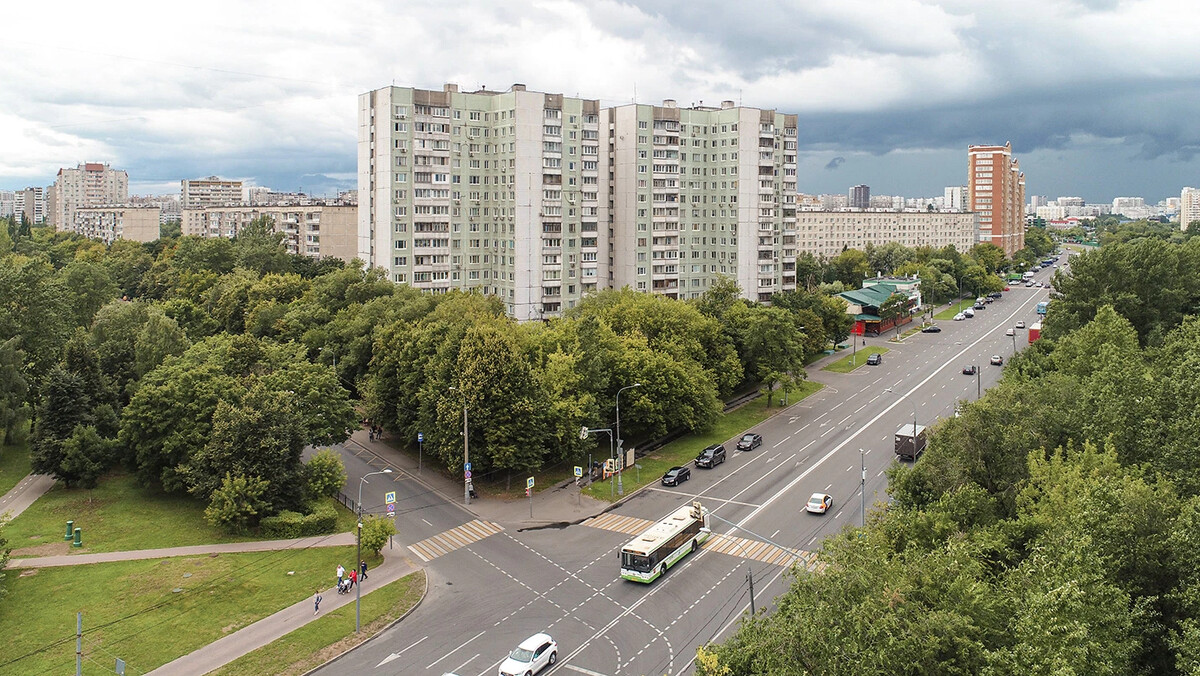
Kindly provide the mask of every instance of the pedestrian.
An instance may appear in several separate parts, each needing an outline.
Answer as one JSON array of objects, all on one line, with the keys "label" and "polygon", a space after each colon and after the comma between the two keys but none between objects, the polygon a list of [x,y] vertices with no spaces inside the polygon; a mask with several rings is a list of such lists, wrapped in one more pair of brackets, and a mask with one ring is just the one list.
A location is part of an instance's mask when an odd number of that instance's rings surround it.
[{"label": "pedestrian", "polygon": [[316,592],[314,599],[314,615],[317,615],[319,612],[319,605],[323,599],[320,593],[319,588]]},{"label": "pedestrian", "polygon": [[360,579],[365,579],[368,577],[367,572],[368,568],[367,564],[365,560],[360,560]]},{"label": "pedestrian", "polygon": [[351,589],[354,585],[358,584],[359,580],[358,575],[356,570],[351,570],[350,573]]},{"label": "pedestrian", "polygon": [[368,431],[369,439],[369,441],[375,441],[374,427],[370,427]]},{"label": "pedestrian", "polygon": [[337,580],[340,585],[342,580],[345,575],[345,570],[343,566],[339,564],[336,570]]}]

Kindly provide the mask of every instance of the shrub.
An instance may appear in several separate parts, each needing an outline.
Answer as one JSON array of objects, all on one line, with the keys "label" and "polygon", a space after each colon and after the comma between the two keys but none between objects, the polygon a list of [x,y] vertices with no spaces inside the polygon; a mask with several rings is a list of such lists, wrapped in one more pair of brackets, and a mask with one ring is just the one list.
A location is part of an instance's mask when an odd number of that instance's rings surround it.
[{"label": "shrub", "polygon": [[264,518],[260,524],[262,535],[276,539],[287,539],[320,535],[330,533],[336,529],[337,515],[335,508],[327,503],[322,502],[315,505],[309,514],[302,514],[292,511],[283,511],[276,515]]}]

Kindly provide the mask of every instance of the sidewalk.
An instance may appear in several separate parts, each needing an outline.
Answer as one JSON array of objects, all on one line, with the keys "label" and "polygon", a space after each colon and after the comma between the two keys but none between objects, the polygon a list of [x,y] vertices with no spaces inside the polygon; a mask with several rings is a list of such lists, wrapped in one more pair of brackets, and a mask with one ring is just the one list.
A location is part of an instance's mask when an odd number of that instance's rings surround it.
[{"label": "sidewalk", "polygon": [[29,474],[12,489],[0,497],[0,515],[7,515],[7,519],[12,519],[19,515],[55,485],[56,480],[49,475]]},{"label": "sidewalk", "polygon": [[284,540],[275,540],[191,546],[72,555],[63,555],[9,560],[6,569],[26,568],[41,568],[80,565],[106,562],[138,560],[225,553],[253,552],[353,545],[357,542],[354,532]]},{"label": "sidewalk", "polygon": [[[333,587],[320,591],[323,598],[319,615],[313,612],[313,597],[309,597],[246,627],[147,673],[156,676],[202,676],[282,637],[338,608],[354,603],[356,594],[337,594]],[[384,562],[369,572],[363,595],[421,569],[406,558],[397,554],[388,555],[388,549],[383,549]]]}]

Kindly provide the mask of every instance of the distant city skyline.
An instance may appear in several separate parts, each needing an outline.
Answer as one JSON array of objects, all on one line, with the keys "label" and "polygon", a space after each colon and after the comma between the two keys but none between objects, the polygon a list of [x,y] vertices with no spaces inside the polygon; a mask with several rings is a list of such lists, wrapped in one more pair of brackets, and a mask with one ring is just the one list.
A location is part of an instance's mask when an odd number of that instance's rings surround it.
[{"label": "distant city skyline", "polygon": [[873,193],[929,198],[966,181],[966,146],[1010,142],[1026,176],[1029,195],[1079,195],[1091,204],[1134,195],[1154,204],[1200,182],[1200,45],[1164,38],[1200,30],[1200,17],[1171,0],[1024,0],[992,6],[950,2],[762,2],[749,12],[732,3],[629,0],[513,5],[466,0],[452,7],[430,0],[390,7],[350,1],[336,13],[317,6],[267,2],[246,6],[215,0],[203,14],[169,7],[149,13],[67,0],[51,15],[30,4],[6,8],[6,40],[0,42],[0,148],[0,190],[50,185],[58,168],[102,161],[129,172],[131,194],[177,193],[180,180],[215,175],[277,190],[329,195],[356,187],[356,97],[384,82],[435,88],[445,82],[504,91],[516,81],[538,90],[599,99],[603,105],[676,99],[681,106],[728,100],[798,116],[797,187],[803,194],[842,193],[855,184],[870,185]]}]

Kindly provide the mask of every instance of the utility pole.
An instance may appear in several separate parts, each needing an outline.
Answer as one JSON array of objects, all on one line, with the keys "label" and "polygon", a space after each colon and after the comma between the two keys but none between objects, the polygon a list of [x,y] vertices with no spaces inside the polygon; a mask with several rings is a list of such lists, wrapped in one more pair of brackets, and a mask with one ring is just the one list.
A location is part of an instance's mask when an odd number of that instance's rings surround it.
[{"label": "utility pole", "polygon": [[981,396],[981,368],[978,366],[976,366],[977,386],[977,401]]},{"label": "utility pole", "polygon": [[[865,528],[865,455],[865,451],[860,448],[860,455],[861,477],[860,487],[861,507],[862,514],[861,519],[861,525]],[[916,440],[914,436],[914,445]]]},{"label": "utility pole", "polygon": [[82,613],[77,611],[76,656],[76,676],[82,676]]},{"label": "utility pole", "polygon": [[750,607],[752,616],[756,614],[754,589],[753,584],[753,576],[752,569],[748,563],[748,568],[747,579],[749,583],[750,601]]},{"label": "utility pole", "polygon": [[[469,471],[469,446],[468,423],[468,411],[466,403],[464,398],[463,432],[464,460],[464,475]],[[470,504],[470,495],[471,479],[468,477],[464,479],[464,503],[469,506]]]}]

